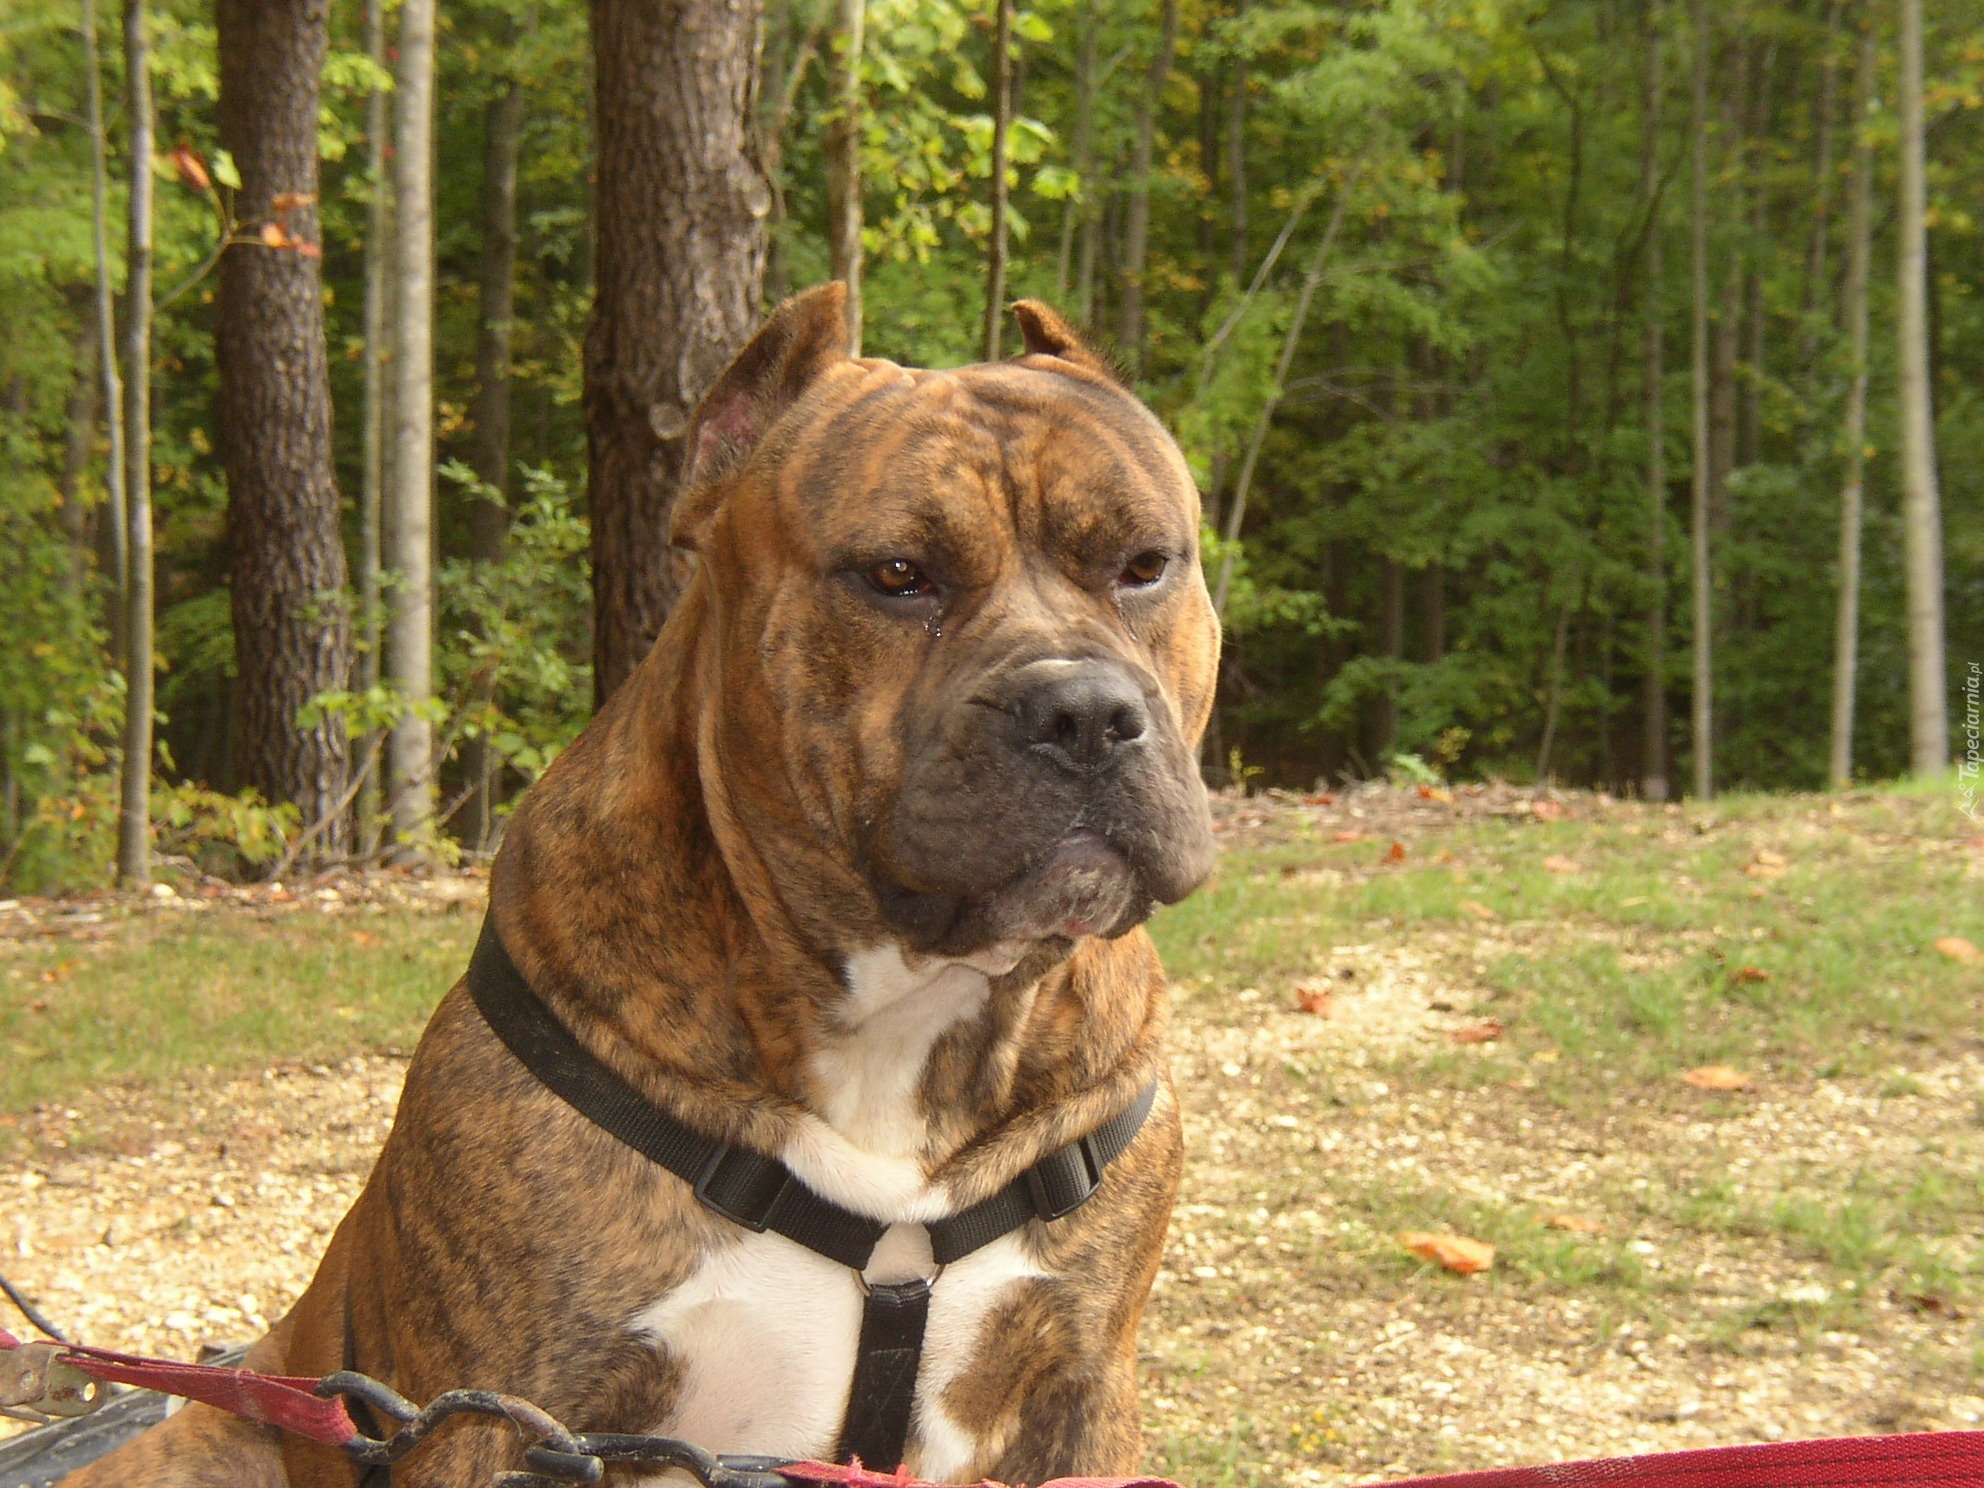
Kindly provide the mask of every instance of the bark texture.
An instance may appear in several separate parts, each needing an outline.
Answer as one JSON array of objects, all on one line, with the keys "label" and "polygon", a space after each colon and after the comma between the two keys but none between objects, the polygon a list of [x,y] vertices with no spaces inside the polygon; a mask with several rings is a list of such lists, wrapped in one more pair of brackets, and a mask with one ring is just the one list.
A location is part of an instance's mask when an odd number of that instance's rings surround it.
[{"label": "bark texture", "polygon": [[[237,739],[245,778],[269,800],[294,802],[306,827],[331,818],[316,840],[328,852],[342,852],[350,839],[342,805],[349,767],[347,732],[335,718],[301,726],[297,713],[314,695],[347,684],[351,657],[349,618],[341,601],[347,578],[332,452],[332,419],[319,258],[300,251],[239,242],[221,257],[217,325],[220,451],[227,478],[232,614],[237,662]],[[245,234],[275,222],[303,244],[317,243],[319,77],[328,41],[329,0],[219,0],[219,142],[234,157],[242,183],[235,210]]]},{"label": "bark texture", "polygon": [[863,137],[863,95],[860,78],[866,0],[840,0],[835,86],[837,113],[829,132],[827,174],[831,276],[847,286],[846,313],[852,355],[860,356],[862,339],[863,203],[862,143]]},{"label": "bark texture", "polygon": [[750,0],[595,0],[591,8],[597,95],[596,298],[585,350],[585,414],[588,434],[596,702],[608,697],[646,653],[681,587],[682,576],[668,546],[668,523],[691,414],[701,393],[745,342],[758,321],[771,196],[753,136],[760,4]]},{"label": "bark texture", "polygon": [[1878,47],[1872,28],[1863,33],[1856,79],[1853,142],[1853,174],[1845,299],[1851,371],[1843,435],[1847,464],[1841,490],[1839,563],[1828,781],[1834,789],[1846,789],[1851,782],[1857,667],[1870,328],[1869,291],[1873,207],[1872,196],[1873,158],[1867,123],[1875,105]]}]

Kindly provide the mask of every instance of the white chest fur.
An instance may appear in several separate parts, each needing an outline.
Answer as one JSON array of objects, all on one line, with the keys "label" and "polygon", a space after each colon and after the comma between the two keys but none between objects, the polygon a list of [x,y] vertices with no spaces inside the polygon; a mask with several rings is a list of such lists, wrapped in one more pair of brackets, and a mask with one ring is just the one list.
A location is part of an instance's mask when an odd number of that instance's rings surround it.
[{"label": "white chest fur", "polygon": [[[836,1446],[852,1376],[863,1302],[860,1280],[852,1272],[778,1235],[743,1234],[707,1256],[684,1283],[633,1319],[633,1328],[664,1346],[683,1376],[677,1406],[661,1429],[717,1452],[823,1457]],[[840,1036],[819,1053],[813,1066],[825,1119],[806,1118],[781,1157],[803,1182],[844,1207],[892,1222],[867,1273],[880,1282],[931,1274],[928,1237],[919,1223],[951,1212],[948,1197],[926,1185],[916,1156],[926,1133],[917,1095],[930,1051],[946,1030],[983,1012],[994,967],[948,962],[911,965],[895,947],[877,947],[851,958]],[[943,1411],[940,1400],[975,1354],[987,1316],[1026,1278],[1039,1275],[1017,1231],[947,1267],[933,1290],[911,1431],[923,1477],[941,1481],[973,1474],[984,1446]]]}]

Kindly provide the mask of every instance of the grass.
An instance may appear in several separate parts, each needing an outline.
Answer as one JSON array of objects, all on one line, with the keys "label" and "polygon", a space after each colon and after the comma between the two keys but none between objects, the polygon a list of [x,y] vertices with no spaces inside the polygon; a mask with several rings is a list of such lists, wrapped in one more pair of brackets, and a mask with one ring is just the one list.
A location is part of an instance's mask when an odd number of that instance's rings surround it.
[{"label": "grass", "polygon": [[52,937],[0,945],[0,1111],[11,1115],[110,1082],[157,1083],[205,1069],[233,1070],[286,1059],[311,1063],[364,1049],[412,1046],[433,1006],[465,966],[478,923],[468,914],[317,915],[305,909],[268,919],[218,911],[106,921],[111,932],[98,941]]},{"label": "grass", "polygon": [[[1161,917],[1154,929],[1173,978],[1209,987],[1286,984],[1330,971],[1332,947],[1361,942],[1408,943],[1442,961],[1446,980],[1472,989],[1475,1008],[1509,1027],[1499,1052],[1525,1061],[1547,1049],[1562,1056],[1544,1084],[1567,1100],[1592,1093],[1591,1070],[1650,1081],[1705,1063],[1803,1069],[1820,1076],[1868,1073],[1984,1025],[1984,993],[1977,970],[1934,953],[1936,938],[1959,935],[1984,945],[1984,892],[1966,839],[1977,831],[1946,799],[1899,792],[1859,794],[1843,805],[1820,798],[1741,798],[1670,812],[1619,812],[1588,820],[1492,819],[1456,822],[1410,842],[1394,867],[1388,835],[1349,845],[1309,836],[1228,855],[1212,888]],[[1496,1079],[1514,1073],[1508,1058],[1469,1065]],[[1907,1094],[1912,1078],[1903,1068],[1889,1078],[1896,1094]]]}]

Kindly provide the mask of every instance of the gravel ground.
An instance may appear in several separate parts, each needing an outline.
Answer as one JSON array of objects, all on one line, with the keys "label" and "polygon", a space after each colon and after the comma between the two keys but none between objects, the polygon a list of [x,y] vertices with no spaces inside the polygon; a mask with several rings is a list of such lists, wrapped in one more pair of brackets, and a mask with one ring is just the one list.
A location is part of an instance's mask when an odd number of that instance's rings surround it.
[{"label": "gravel ground", "polygon": [[[1838,1278],[1772,1227],[1704,1221],[1704,1192],[1733,1215],[1791,1192],[1825,1193],[1847,1174],[1925,1168],[1954,1183],[1984,1183],[1984,1041],[1915,1069],[1905,1098],[1866,1080],[1818,1080],[1691,1102],[1652,1097],[1566,1111],[1522,1079],[1475,1087],[1415,1075],[1415,1055],[1464,1022],[1426,959],[1404,948],[1337,946],[1331,955],[1357,973],[1334,984],[1328,1018],[1292,1010],[1298,989],[1181,990],[1173,1046],[1187,1116],[1188,1174],[1143,1338],[1146,1418],[1154,1457],[1196,1488],[1262,1481],[1340,1486],[1410,1473],[1757,1440],[1984,1425],[1984,1345],[1973,1321],[1951,1299],[1896,1290],[1841,1298]],[[15,1157],[0,1164],[0,1268],[76,1336],[105,1346],[178,1356],[252,1336],[295,1300],[390,1126],[405,1059],[377,1054],[145,1091],[100,1091],[19,1119]],[[1436,1192],[1551,1238],[1507,1244],[1494,1270],[1453,1277],[1406,1257],[1393,1237]],[[1422,815],[1532,810],[1511,794],[1442,802],[1395,797],[1391,811]],[[1229,801],[1220,812],[1227,841],[1272,840],[1277,808]],[[1570,1215],[1591,1234],[1542,1230],[1544,1215]],[[1974,1234],[1952,1267],[1981,1265]]]}]

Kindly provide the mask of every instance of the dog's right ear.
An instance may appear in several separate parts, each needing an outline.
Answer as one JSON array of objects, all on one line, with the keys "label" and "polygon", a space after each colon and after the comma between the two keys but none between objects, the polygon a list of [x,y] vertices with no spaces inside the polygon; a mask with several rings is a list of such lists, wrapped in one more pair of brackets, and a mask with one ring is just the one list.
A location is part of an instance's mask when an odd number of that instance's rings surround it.
[{"label": "dog's right ear", "polygon": [[848,358],[849,337],[845,317],[846,285],[835,281],[798,294],[781,303],[702,399],[690,423],[685,468],[671,523],[671,543],[696,549],[715,511],[724,478],[741,466],[779,417],[798,400],[810,383],[829,367]]}]

